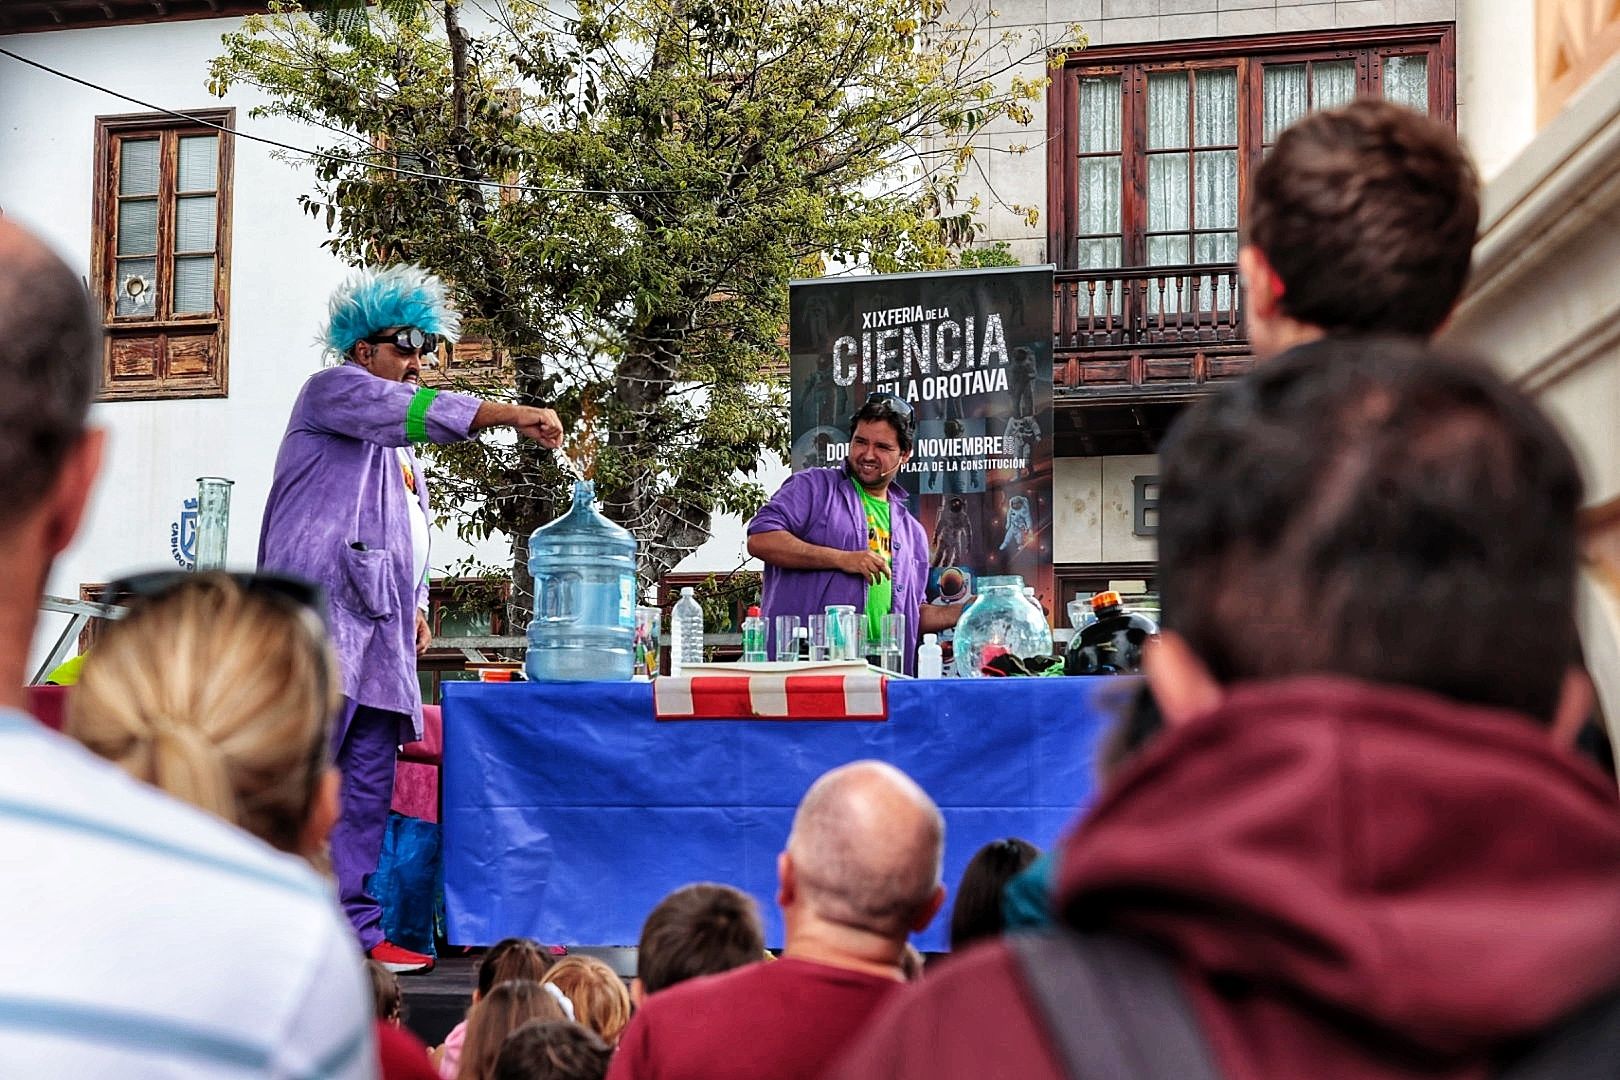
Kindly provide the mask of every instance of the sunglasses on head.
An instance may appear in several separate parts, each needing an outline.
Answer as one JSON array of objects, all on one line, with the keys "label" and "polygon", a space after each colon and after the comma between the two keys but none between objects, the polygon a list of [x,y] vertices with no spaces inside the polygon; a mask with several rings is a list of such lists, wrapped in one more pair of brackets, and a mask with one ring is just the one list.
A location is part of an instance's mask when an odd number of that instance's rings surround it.
[{"label": "sunglasses on head", "polygon": [[902,398],[892,393],[880,391],[874,391],[867,396],[864,406],[878,406],[895,413],[905,419],[910,419],[914,413],[913,407]]},{"label": "sunglasses on head", "polygon": [[[208,571],[226,577],[247,594],[277,598],[313,612],[325,629],[327,615],[326,591],[319,585],[297,577],[267,573]],[[153,600],[169,594],[185,584],[198,580],[198,573],[182,570],[161,570],[132,575],[112,581],[103,587],[101,598],[104,604],[129,606],[133,602]]]},{"label": "sunglasses on head", "polygon": [[437,353],[439,340],[437,335],[431,334],[414,327],[409,327],[390,333],[379,333],[362,339],[371,344],[391,344],[399,351],[405,353]]},{"label": "sunglasses on head", "polygon": [[[322,586],[300,578],[282,574],[217,571],[160,570],[132,575],[109,582],[102,590],[102,603],[133,608],[169,595],[183,586],[206,578],[211,575],[227,578],[246,594],[270,599],[281,605],[290,605],[314,648],[325,652],[330,642],[326,593]],[[317,780],[328,764],[331,717],[325,717],[310,748],[308,767],[310,799],[314,797]],[[317,701],[325,702],[332,691],[330,683],[333,674],[325,664],[318,664]]]}]

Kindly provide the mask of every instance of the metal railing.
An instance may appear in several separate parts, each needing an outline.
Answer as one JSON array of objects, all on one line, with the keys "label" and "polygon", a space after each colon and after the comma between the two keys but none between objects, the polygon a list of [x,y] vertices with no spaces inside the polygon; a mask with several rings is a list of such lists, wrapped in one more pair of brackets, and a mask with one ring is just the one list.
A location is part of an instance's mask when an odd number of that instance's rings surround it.
[{"label": "metal railing", "polygon": [[80,635],[92,619],[99,618],[114,620],[124,617],[128,610],[121,606],[47,595],[42,595],[39,609],[43,612],[64,613],[71,617],[55,640],[45,659],[30,681],[32,685],[40,683],[65,660],[69,651],[74,648]]},{"label": "metal railing", "polygon": [[1241,293],[1236,263],[1059,271],[1054,276],[1054,347],[1059,351],[1130,349],[1157,346],[1217,345],[1240,346],[1248,344],[1241,321]]}]

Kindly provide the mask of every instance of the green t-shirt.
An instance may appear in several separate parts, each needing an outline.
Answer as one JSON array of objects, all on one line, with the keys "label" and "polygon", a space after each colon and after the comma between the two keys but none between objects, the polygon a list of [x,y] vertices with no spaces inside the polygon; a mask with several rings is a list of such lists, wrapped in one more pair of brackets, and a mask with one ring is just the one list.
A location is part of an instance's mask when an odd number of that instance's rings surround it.
[{"label": "green t-shirt", "polygon": [[883,618],[891,612],[893,588],[892,582],[891,509],[886,494],[881,497],[874,496],[852,479],[864,508],[869,549],[881,555],[890,572],[879,583],[868,586],[866,596],[866,636],[869,641],[881,640]]}]

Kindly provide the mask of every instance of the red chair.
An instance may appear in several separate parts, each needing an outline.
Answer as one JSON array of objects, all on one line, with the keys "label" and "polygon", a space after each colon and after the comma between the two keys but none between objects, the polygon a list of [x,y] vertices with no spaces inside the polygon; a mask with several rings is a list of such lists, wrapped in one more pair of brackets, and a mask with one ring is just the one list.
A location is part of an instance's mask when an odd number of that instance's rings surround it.
[{"label": "red chair", "polygon": [[439,782],[443,743],[442,716],[440,706],[423,705],[423,738],[403,745],[397,760],[392,809],[402,814],[437,823],[439,819]]}]

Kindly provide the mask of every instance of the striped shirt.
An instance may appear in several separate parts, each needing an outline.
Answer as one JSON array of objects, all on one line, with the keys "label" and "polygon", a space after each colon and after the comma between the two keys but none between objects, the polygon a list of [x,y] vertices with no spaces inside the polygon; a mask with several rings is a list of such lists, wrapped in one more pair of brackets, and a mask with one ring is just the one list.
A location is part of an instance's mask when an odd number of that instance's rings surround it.
[{"label": "striped shirt", "polygon": [[0,1073],[8,1077],[143,1078],[367,1078],[375,1075],[370,996],[354,939],[323,881],[301,861],[273,850],[245,833],[137,781],[16,711],[0,709],[0,944]]}]

